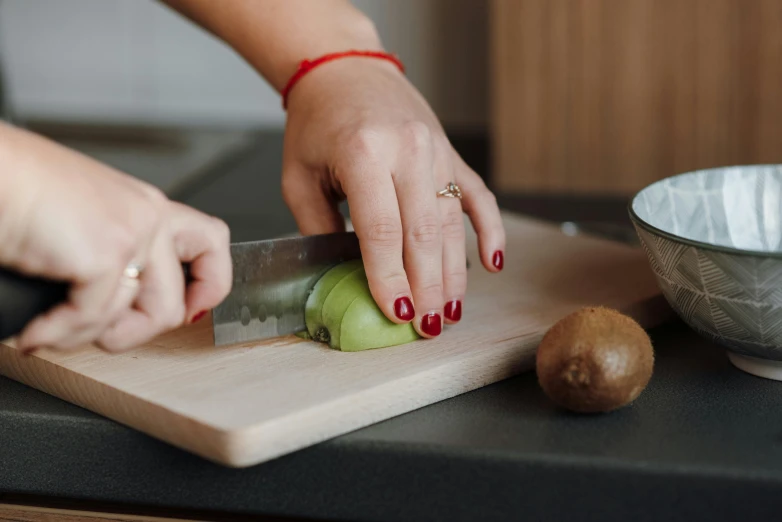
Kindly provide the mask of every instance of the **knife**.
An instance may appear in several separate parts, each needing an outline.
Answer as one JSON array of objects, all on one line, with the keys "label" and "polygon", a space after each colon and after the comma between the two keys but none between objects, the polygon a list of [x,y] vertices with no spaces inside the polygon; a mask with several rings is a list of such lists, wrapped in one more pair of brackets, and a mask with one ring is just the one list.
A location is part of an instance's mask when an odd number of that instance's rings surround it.
[{"label": "knife", "polygon": [[319,278],[332,267],[342,262],[361,258],[359,243],[355,232],[336,233],[231,244],[233,279],[232,288],[227,298],[212,311],[214,342],[216,346],[266,339],[305,331],[305,304],[311,290]]},{"label": "knife", "polygon": [[[360,258],[359,243],[354,231],[329,234],[237,243],[230,245],[233,268],[232,288],[227,298],[212,311],[215,345],[221,345],[265,339],[304,331],[304,307],[311,288],[326,270],[344,261]],[[14,337],[34,318],[67,299],[69,285],[65,283],[27,276],[0,267],[0,340]],[[183,265],[184,273],[188,275],[188,265]]]}]

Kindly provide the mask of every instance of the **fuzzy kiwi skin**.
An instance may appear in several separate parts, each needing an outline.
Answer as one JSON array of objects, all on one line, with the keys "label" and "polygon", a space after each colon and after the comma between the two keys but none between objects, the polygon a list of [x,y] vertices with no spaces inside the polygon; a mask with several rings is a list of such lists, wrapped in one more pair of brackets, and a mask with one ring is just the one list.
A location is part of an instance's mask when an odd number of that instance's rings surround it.
[{"label": "fuzzy kiwi skin", "polygon": [[550,399],[560,406],[572,411],[582,413],[598,413],[616,410],[633,402],[646,387],[653,373],[654,355],[652,344],[645,330],[631,318],[611,309],[600,307],[586,307],[571,314],[558,321],[545,335],[536,353],[536,368],[539,384]]},{"label": "fuzzy kiwi skin", "polygon": [[326,343],[333,349],[353,352],[404,344],[421,338],[411,323],[397,324],[387,318],[372,297],[363,265],[359,259],[340,264],[327,271],[316,283],[307,301],[305,308],[305,320],[309,337],[313,340]]}]

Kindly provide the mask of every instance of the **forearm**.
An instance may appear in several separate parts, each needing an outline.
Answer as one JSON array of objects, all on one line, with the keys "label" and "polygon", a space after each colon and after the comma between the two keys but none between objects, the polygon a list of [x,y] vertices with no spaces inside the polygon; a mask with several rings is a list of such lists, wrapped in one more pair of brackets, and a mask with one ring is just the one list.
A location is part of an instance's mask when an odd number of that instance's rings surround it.
[{"label": "forearm", "polygon": [[227,43],[241,55],[279,92],[295,71],[298,64],[302,59],[315,58],[326,53],[352,49],[373,50],[382,50],[382,45],[372,22],[346,0],[232,0],[228,1],[202,0],[161,0],[166,4],[200,25]]},{"label": "forearm", "polygon": [[[29,192],[28,187],[37,183],[37,176],[29,172],[22,160],[30,146],[24,138],[24,132],[9,124],[0,122],[0,231],[3,224],[7,224],[7,217],[11,212],[12,208],[16,206],[21,198]],[[30,150],[31,155],[35,150]]]},{"label": "forearm", "polygon": [[36,154],[40,152],[35,141],[29,140],[30,133],[6,123],[0,122],[0,243],[3,247],[0,252],[0,266],[6,266],[14,260],[14,255],[20,248],[20,243],[24,237],[23,230],[28,225],[30,213],[34,211],[33,199],[43,184],[37,168],[32,164]]}]

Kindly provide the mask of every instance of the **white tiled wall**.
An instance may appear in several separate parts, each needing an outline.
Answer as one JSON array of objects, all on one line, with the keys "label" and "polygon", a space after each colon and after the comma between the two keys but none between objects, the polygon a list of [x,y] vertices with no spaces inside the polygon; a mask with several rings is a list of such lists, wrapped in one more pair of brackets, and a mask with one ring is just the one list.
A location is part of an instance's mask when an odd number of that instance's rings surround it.
[{"label": "white tiled wall", "polygon": [[[284,120],[278,97],[230,48],[153,0],[0,0],[0,52],[13,106],[22,116],[115,121],[217,123],[280,126]],[[488,1],[482,0],[354,0],[355,4],[375,20],[389,50],[399,53],[407,64],[409,77],[419,87],[446,124],[455,127],[480,127],[486,124],[486,15]]]}]

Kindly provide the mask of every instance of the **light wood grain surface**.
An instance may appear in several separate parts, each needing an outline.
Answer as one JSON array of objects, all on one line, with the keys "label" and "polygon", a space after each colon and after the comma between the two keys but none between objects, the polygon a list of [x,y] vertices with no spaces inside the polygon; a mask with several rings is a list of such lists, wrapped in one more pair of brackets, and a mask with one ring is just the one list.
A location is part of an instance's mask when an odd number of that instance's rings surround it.
[{"label": "light wood grain surface", "polygon": [[491,19],[491,91],[495,187],[504,191],[591,193],[628,195],[663,177],[695,169],[734,164],[782,162],[782,56],[782,1],[768,0],[493,0]]},{"label": "light wood grain surface", "polygon": [[[539,339],[556,320],[581,306],[600,304],[615,307],[636,317],[646,326],[655,325],[672,314],[659,292],[643,253],[627,246],[593,238],[566,236],[553,226],[505,214],[508,236],[505,269],[501,274],[489,274],[476,262],[471,266],[463,320],[434,340],[422,340],[402,346],[356,353],[339,353],[319,344],[288,337],[272,341],[214,348],[208,319],[164,336],[146,346],[122,354],[110,355],[89,347],[72,354],[45,353],[25,358],[9,345],[0,345],[0,373],[94,411],[218,463],[239,468],[259,463],[371,424],[472,390],[531,369]],[[470,227],[468,256],[477,261],[474,233]]]}]

